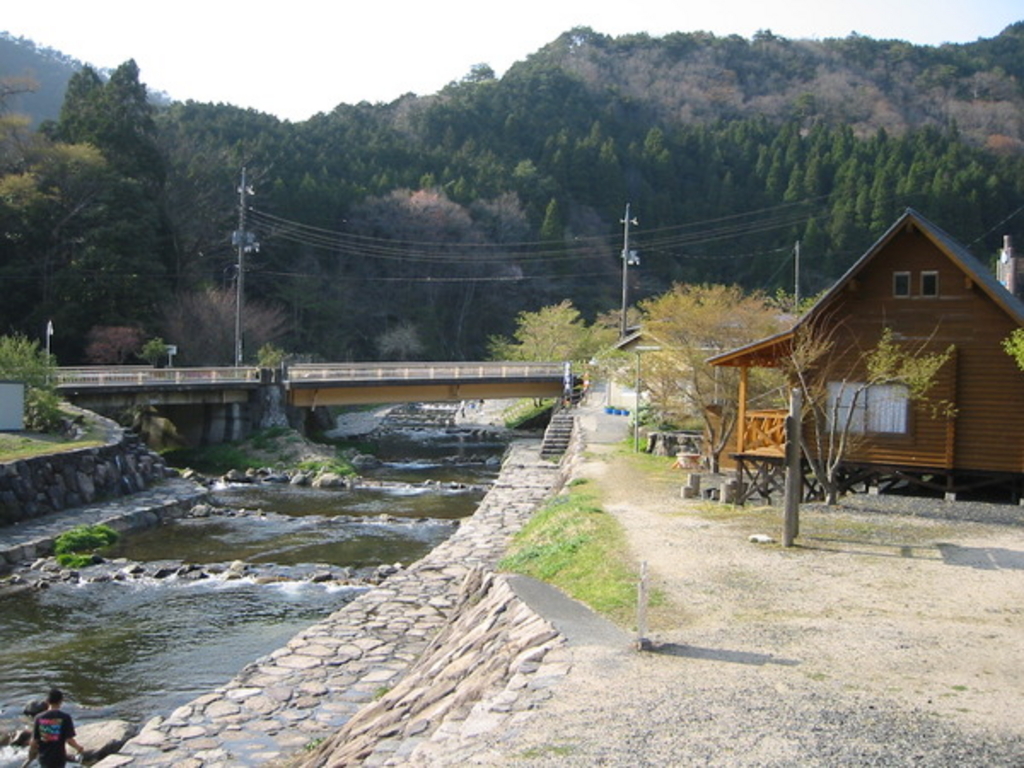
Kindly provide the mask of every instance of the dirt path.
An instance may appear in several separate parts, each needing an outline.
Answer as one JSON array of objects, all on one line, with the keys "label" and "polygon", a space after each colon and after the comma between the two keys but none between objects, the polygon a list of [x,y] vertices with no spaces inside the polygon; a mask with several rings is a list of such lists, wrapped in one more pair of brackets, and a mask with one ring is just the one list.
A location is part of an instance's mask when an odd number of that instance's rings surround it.
[{"label": "dirt path", "polygon": [[865,513],[854,509],[802,511],[798,548],[750,543],[750,534],[781,535],[780,513],[681,500],[682,473],[663,472],[656,480],[610,446],[594,446],[581,472],[601,489],[606,509],[623,524],[638,560],[646,560],[654,587],[663,593],[668,605],[652,612],[649,636],[656,646],[653,653],[588,646],[577,649],[577,668],[508,747],[509,763],[536,765],[830,765],[843,764],[924,765],[1024,765],[1024,528]]}]

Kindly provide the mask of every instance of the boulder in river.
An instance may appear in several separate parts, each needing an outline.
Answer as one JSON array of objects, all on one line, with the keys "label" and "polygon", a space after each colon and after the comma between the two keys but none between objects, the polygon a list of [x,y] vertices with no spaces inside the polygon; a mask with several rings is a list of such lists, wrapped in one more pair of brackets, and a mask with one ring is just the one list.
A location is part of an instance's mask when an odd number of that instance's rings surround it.
[{"label": "boulder in river", "polygon": [[85,750],[85,757],[90,762],[95,762],[118,751],[137,731],[136,725],[124,720],[110,720],[91,723],[76,724],[77,734],[76,738]]},{"label": "boulder in river", "polygon": [[351,481],[348,477],[334,473],[327,472],[317,476],[312,483],[313,487],[320,488],[347,488],[351,486]]}]

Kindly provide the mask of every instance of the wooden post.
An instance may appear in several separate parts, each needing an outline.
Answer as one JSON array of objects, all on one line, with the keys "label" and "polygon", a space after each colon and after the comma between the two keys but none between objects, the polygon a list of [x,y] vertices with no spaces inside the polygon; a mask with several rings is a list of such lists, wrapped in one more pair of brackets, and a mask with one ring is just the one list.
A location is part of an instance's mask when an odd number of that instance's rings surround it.
[{"label": "wooden post", "polygon": [[640,578],[638,586],[637,625],[637,649],[642,651],[650,649],[650,642],[647,637],[648,572],[647,574],[647,562],[642,560],[641,567]]},{"label": "wooden post", "polygon": [[797,388],[791,391],[790,411],[786,421],[786,452],[785,503],[783,541],[784,547],[791,547],[799,533],[799,505],[801,500],[803,484],[801,434],[802,393]]},{"label": "wooden post", "polygon": [[745,450],[746,410],[746,406],[748,378],[748,368],[745,366],[740,369],[740,376],[738,398],[737,431],[737,453],[743,454]]}]

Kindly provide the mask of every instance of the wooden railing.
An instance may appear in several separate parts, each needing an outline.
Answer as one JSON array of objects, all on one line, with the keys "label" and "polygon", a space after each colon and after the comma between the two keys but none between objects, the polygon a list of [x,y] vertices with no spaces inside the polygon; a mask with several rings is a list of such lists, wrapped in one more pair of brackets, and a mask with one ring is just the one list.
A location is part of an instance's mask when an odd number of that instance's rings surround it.
[{"label": "wooden railing", "polygon": [[784,409],[767,409],[763,410],[747,411],[745,420],[742,426],[742,440],[739,444],[741,453],[777,453],[781,455],[785,453],[786,433],[785,427],[788,411]]}]

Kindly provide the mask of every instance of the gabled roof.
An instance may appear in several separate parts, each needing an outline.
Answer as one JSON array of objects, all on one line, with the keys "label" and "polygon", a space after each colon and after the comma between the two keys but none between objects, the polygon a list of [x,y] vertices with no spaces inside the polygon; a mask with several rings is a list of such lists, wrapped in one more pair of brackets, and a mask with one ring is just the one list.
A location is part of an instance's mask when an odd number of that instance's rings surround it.
[{"label": "gabled roof", "polygon": [[912,223],[989,296],[999,306],[1019,323],[1024,325],[1024,302],[1011,294],[980,261],[950,235],[916,211],[909,207],[905,212],[825,294],[818,300],[800,321],[802,323],[815,314],[864,269],[869,262],[892,240],[897,236],[908,223]]},{"label": "gabled roof", "polygon": [[635,328],[624,337],[619,339],[612,347],[613,350],[630,352],[631,351],[647,351],[661,346],[658,342],[647,335],[642,328]]},{"label": "gabled roof", "polygon": [[734,366],[749,365],[770,366],[772,357],[776,357],[788,347],[796,330],[801,326],[810,322],[827,307],[838,294],[909,224],[915,226],[999,306],[1020,325],[1024,326],[1024,303],[997,281],[994,275],[963,246],[947,233],[914,210],[909,208],[828,291],[824,293],[790,330],[710,358],[708,362],[714,365]]},{"label": "gabled roof", "polygon": [[745,366],[764,367],[774,367],[776,360],[788,351],[799,322],[793,328],[729,351],[708,358],[706,362],[719,366],[741,367]]}]

